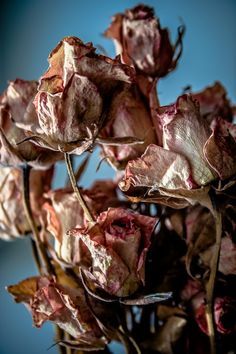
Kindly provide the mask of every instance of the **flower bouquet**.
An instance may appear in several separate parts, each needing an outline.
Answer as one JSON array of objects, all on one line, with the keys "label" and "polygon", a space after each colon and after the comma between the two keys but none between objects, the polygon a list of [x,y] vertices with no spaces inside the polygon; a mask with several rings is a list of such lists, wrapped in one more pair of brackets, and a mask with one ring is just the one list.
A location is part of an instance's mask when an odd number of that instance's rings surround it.
[{"label": "flower bouquet", "polygon": [[[51,321],[57,330],[54,344],[62,354],[77,354],[90,351],[112,353],[112,341],[121,342],[127,353],[157,353],[164,354],[187,353],[234,353],[236,325],[236,240],[235,235],[236,199],[236,127],[233,121],[236,109],[228,100],[225,88],[218,82],[197,93],[188,88],[170,105],[161,107],[158,97],[158,81],[175,69],[180,59],[183,47],[184,25],[178,28],[176,41],[172,42],[167,29],[163,29],[150,6],[139,5],[115,16],[104,35],[114,41],[118,53],[114,59],[97,53],[92,43],[84,43],[77,37],[66,37],[50,52],[48,69],[37,82],[18,79],[11,82],[0,98],[0,177],[1,181],[0,238],[6,240],[27,237],[31,239],[32,251],[39,274],[6,287],[16,302],[23,303],[31,313],[34,325],[39,328],[47,321]],[[88,189],[80,188],[80,180],[96,145],[100,148],[102,158],[116,170],[114,179],[97,181]],[[67,168],[70,183],[60,189],[51,189],[55,164],[63,159]],[[76,157],[83,154],[84,158],[76,171],[74,164]]]}]

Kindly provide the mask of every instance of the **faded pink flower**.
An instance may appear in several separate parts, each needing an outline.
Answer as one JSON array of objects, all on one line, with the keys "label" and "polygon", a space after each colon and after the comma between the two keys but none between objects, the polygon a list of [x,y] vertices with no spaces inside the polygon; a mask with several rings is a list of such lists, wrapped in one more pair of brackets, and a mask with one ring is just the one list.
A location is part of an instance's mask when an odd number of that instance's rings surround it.
[{"label": "faded pink flower", "polygon": [[[84,213],[74,192],[70,188],[51,191],[44,195],[46,201],[43,206],[43,217],[45,228],[54,238],[54,248],[58,258],[63,261],[74,265],[82,261],[86,262],[89,255],[87,249],[79,238],[75,238],[66,232],[74,227],[82,228],[86,226],[86,221],[84,217]],[[83,195],[85,200],[91,211],[95,216],[108,208],[108,205],[117,204],[118,202],[116,191],[116,184],[108,179],[103,181],[96,181],[90,189],[83,190]]]},{"label": "faded pink flower", "polygon": [[200,202],[204,205],[207,205],[207,195],[210,183],[218,178],[223,179],[228,178],[236,173],[236,156],[235,152],[236,144],[229,131],[224,128],[220,119],[215,120],[215,125],[212,131],[206,121],[201,117],[198,104],[188,95],[184,95],[178,98],[176,104],[160,108],[159,121],[163,136],[163,147],[152,145],[148,147],[142,157],[136,160],[131,161],[127,164],[125,178],[120,184],[120,188],[133,200],[142,200],[158,202],[177,208],[185,207],[190,203]]},{"label": "faded pink flower", "polygon": [[152,123],[150,113],[142,99],[137,87],[132,86],[123,90],[116,95],[113,100],[108,115],[108,121],[102,132],[102,137],[122,137],[133,136],[143,141],[143,144],[114,146],[103,146],[103,154],[113,166],[119,169],[124,169],[128,161],[141,155],[149,144],[156,143],[156,138],[154,129]]},{"label": "faded pink flower", "polygon": [[92,228],[74,229],[70,230],[69,234],[79,237],[87,247],[91,254],[92,260],[92,272],[91,276],[97,284],[100,287],[110,294],[123,297],[133,294],[145,281],[145,262],[146,254],[150,246],[152,232],[157,219],[151,217],[145,216],[120,208],[110,208],[108,211],[101,213],[97,219],[97,223]]},{"label": "faded pink flower", "polygon": [[72,152],[76,154],[80,154],[84,151],[90,149],[93,145],[103,124],[106,117],[107,108],[117,87],[122,83],[130,83],[134,74],[131,68],[123,64],[117,59],[113,60],[109,58],[95,53],[96,48],[93,47],[91,43],[84,44],[79,38],[73,37],[65,37],[49,55],[49,61],[50,65],[48,71],[40,78],[39,90],[34,102],[43,134],[34,137],[35,143],[57,151]]},{"label": "faded pink flower", "polygon": [[[21,170],[10,168],[0,168],[0,238],[6,240],[11,240],[22,237],[31,230],[26,217],[23,206],[23,198],[22,175]],[[49,191],[52,180],[53,169],[40,171],[38,170],[32,170],[30,177],[30,197],[33,213],[38,224],[42,205],[45,201],[43,193]]]},{"label": "faded pink flower", "polygon": [[32,166],[38,168],[47,168],[54,162],[60,158],[60,154],[46,150],[29,142],[20,143],[28,137],[27,130],[32,130],[40,132],[37,115],[33,104],[33,100],[37,92],[37,87],[38,83],[35,81],[28,81],[17,79],[15,81],[11,81],[7,89],[0,98],[0,163],[4,165],[17,166],[27,163]]},{"label": "faded pink flower", "polygon": [[162,29],[160,25],[159,20],[155,17],[153,9],[144,5],[139,5],[131,9],[126,10],[124,14],[119,14],[115,15],[111,24],[105,33],[105,36],[114,40],[116,46],[117,54],[120,54],[123,62],[129,65],[133,65],[138,72],[148,76],[157,77],[162,77],[166,75],[175,68],[182,51],[182,40],[183,30],[179,31],[178,39],[175,45],[172,45],[169,38],[169,34],[167,29]]},{"label": "faded pink flower", "polygon": [[51,321],[56,324],[76,339],[78,344],[81,343],[90,346],[96,345],[101,347],[105,346],[106,341],[101,332],[96,321],[91,312],[87,303],[83,289],[78,287],[76,288],[71,288],[57,283],[53,278],[39,277],[33,277],[22,281],[15,285],[8,286],[7,290],[12,294],[16,302],[23,302],[32,314],[33,320],[36,327],[40,327],[47,321]]},{"label": "faded pink flower", "polygon": [[[236,300],[233,298],[225,296],[226,297],[216,297],[214,303],[214,315],[215,323],[217,331],[223,334],[228,334],[236,332]],[[195,298],[193,302],[194,312],[195,319],[200,329],[206,334],[208,334],[208,330],[207,325],[205,314],[205,305],[203,295],[199,295],[199,296]]]}]

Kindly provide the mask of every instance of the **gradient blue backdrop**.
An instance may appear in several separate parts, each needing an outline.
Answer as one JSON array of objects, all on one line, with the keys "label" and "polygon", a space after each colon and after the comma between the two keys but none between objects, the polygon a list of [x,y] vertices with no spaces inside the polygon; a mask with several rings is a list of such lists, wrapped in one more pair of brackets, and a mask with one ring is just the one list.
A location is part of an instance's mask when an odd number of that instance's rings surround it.
[{"label": "gradient blue backdrop", "polygon": [[[47,68],[47,56],[61,38],[70,35],[78,36],[85,41],[91,41],[102,46],[110,56],[114,55],[113,43],[100,36],[109,23],[110,17],[115,13],[138,4],[132,0],[117,1],[73,0],[10,0],[2,2],[0,17],[0,91],[5,89],[7,81],[20,77],[26,79],[37,79]],[[175,100],[185,86],[191,84],[194,90],[199,90],[218,79],[227,87],[230,99],[236,101],[236,4],[235,0],[160,0],[144,2],[154,7],[161,20],[162,25],[169,27],[173,40],[176,35],[176,29],[182,20],[188,28],[184,40],[184,51],[177,70],[161,81],[159,91],[161,103],[166,104]],[[47,324],[40,330],[33,328],[31,318],[23,306],[15,304],[5,291],[4,286],[8,284],[12,284],[28,276],[34,275],[36,271],[31,259],[30,247],[27,240],[10,243],[0,242],[0,267],[1,271],[0,282],[0,354],[44,354],[52,343],[52,326]],[[89,186],[95,177],[95,172],[98,156],[96,152],[82,181],[83,185]],[[112,176],[112,171],[104,164],[95,178],[100,178]],[[60,175],[55,182],[55,186],[62,186],[65,178],[65,172],[62,166],[59,166]],[[52,348],[49,353],[56,353],[56,349]],[[114,352],[122,353],[118,348]]]}]

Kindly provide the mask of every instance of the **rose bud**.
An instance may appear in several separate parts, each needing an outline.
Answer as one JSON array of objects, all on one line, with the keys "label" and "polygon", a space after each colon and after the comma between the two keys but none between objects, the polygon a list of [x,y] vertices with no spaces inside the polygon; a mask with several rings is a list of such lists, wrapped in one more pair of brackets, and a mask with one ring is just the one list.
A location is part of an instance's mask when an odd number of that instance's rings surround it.
[{"label": "rose bud", "polygon": [[37,87],[38,83],[35,81],[26,81],[18,79],[17,80],[10,82],[7,89],[0,98],[0,163],[4,165],[17,166],[27,163],[32,166],[38,168],[48,168],[53,163],[60,158],[60,154],[51,152],[45,149],[39,147],[33,144],[29,141],[24,141],[28,136],[27,131],[30,130],[40,132],[41,130],[38,124],[38,118],[33,104],[33,100],[37,92]]},{"label": "rose bud", "polygon": [[9,293],[13,296],[16,302],[23,302],[32,314],[35,327],[41,327],[44,322],[51,321],[56,324],[76,339],[77,344],[85,344],[103,347],[105,346],[106,341],[101,332],[88,306],[83,289],[78,287],[72,288],[56,283],[54,279],[50,279],[45,277],[33,277],[22,281],[15,285],[9,286],[7,289]]},{"label": "rose bud", "polygon": [[103,154],[108,160],[110,164],[116,168],[121,169],[125,168],[126,165],[129,160],[140,156],[145,150],[148,145],[152,143],[156,143],[156,138],[150,115],[136,87],[129,87],[122,91],[113,99],[108,115],[108,121],[102,132],[102,137],[120,137],[133,136],[144,142],[143,144],[114,146],[103,146]]},{"label": "rose bud", "polygon": [[37,144],[48,147],[53,150],[67,152],[72,152],[79,155],[84,151],[90,149],[93,145],[104,122],[108,105],[109,105],[115,90],[122,84],[126,83],[130,83],[133,79],[134,72],[131,68],[123,64],[117,59],[113,60],[109,58],[95,53],[95,49],[91,43],[85,44],[78,38],[74,37],[65,37],[51,53],[49,57],[49,61],[50,65],[48,71],[40,78],[39,90],[34,102],[43,134],[32,137]]},{"label": "rose bud", "polygon": [[[214,303],[214,315],[216,330],[223,334],[228,334],[236,332],[236,300],[233,298],[225,296],[226,297],[216,297]],[[208,330],[207,325],[205,314],[205,308],[204,297],[202,293],[201,295],[197,296],[193,301],[193,306],[195,319],[200,329],[206,334],[208,334]]]},{"label": "rose bud", "polygon": [[[90,258],[87,249],[78,237],[77,239],[66,232],[74,227],[78,227],[82,228],[86,225],[86,221],[84,217],[84,213],[74,192],[70,189],[59,189],[57,190],[51,191],[44,195],[46,201],[43,206],[44,211],[43,216],[45,229],[53,236],[55,241],[54,248],[58,259],[63,261],[71,265],[77,264],[81,262],[87,262],[87,258]],[[96,215],[108,208],[108,205],[117,204],[116,184],[108,179],[103,181],[96,181],[90,189],[83,190],[83,196],[92,213]]]},{"label": "rose bud", "polygon": [[202,91],[197,93],[192,93],[192,97],[198,101],[200,105],[200,112],[203,117],[206,118],[209,123],[216,117],[220,116],[222,118],[230,122],[232,121],[233,117],[233,110],[227,97],[227,92],[223,86],[220,82],[216,82],[215,84],[206,88]]},{"label": "rose bud", "polygon": [[126,10],[124,14],[118,14],[114,17],[112,22],[105,34],[105,36],[114,40],[118,54],[120,54],[123,62],[136,68],[137,72],[149,76],[159,78],[166,75],[175,68],[182,51],[182,43],[183,29],[179,30],[179,34],[176,44],[173,46],[170,41],[168,30],[161,28],[159,20],[155,17],[153,9],[144,5],[139,5],[131,9]]},{"label": "rose bud", "polygon": [[140,286],[144,285],[145,279],[145,263],[146,255],[151,243],[151,236],[156,222],[155,218],[144,216],[134,212],[120,208],[110,208],[108,211],[101,213],[97,219],[97,223],[91,228],[73,229],[68,232],[75,237],[79,237],[87,247],[91,254],[92,260],[92,271],[91,276],[97,286],[103,289],[110,294],[122,297],[128,296],[137,291]]},{"label": "rose bud", "polygon": [[[22,237],[31,230],[24,212],[23,203],[22,178],[22,174],[19,169],[5,168],[0,168],[0,183],[1,187],[0,202],[0,238],[6,240],[11,240]],[[33,213],[38,224],[39,223],[40,209],[45,200],[43,193],[48,191],[50,187],[52,179],[53,169],[40,171],[38,170],[33,170],[30,176],[30,199]]]},{"label": "rose bud", "polygon": [[151,202],[157,202],[177,208],[186,207],[189,203],[193,204],[199,201],[202,205],[209,206],[210,201],[208,196],[209,184],[218,178],[223,180],[230,177],[236,173],[236,144],[229,131],[225,129],[220,119],[216,119],[215,126],[212,131],[205,120],[201,117],[198,104],[188,95],[184,95],[178,98],[176,104],[160,108],[159,120],[163,134],[163,148],[155,145],[150,145],[139,159],[131,161],[127,164],[125,176],[124,180],[120,184],[120,188],[134,201],[143,200]]}]

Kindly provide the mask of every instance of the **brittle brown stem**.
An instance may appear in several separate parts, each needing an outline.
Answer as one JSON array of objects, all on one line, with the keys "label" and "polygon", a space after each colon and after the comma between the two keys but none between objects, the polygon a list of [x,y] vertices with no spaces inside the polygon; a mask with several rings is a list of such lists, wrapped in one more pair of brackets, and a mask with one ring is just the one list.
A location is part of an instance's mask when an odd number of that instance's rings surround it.
[{"label": "brittle brown stem", "polygon": [[206,285],[206,319],[208,328],[208,332],[210,341],[210,346],[211,354],[216,354],[216,340],[215,335],[214,312],[214,292],[216,277],[218,266],[220,251],[221,246],[222,226],[222,218],[221,213],[214,209],[214,214],[216,229],[216,240],[214,246],[214,252],[211,261],[210,273],[208,281]]},{"label": "brittle brown stem", "polygon": [[77,184],[74,173],[71,160],[71,156],[67,153],[64,154],[64,155],[68,173],[71,183],[73,189],[84,212],[86,218],[88,222],[93,223],[95,223],[95,220],[86,203]]},{"label": "brittle brown stem", "polygon": [[[31,167],[26,164],[22,167],[23,177],[23,203],[26,216],[32,232],[33,234],[36,247],[33,248],[33,252],[36,259],[36,263],[40,268],[40,274],[46,273],[49,274],[54,274],[54,270],[49,259],[44,246],[40,239],[40,237],[38,229],[34,219],[31,207],[30,198],[30,173]],[[41,264],[40,266],[39,259],[41,260]],[[36,249],[37,251],[37,256],[36,253]],[[43,267],[44,269],[41,268]]]},{"label": "brittle brown stem", "polygon": [[[59,326],[55,325],[54,327],[55,333],[55,341],[58,342],[64,339],[64,332]],[[59,354],[67,354],[66,348],[62,346],[58,345],[57,347]]]}]

